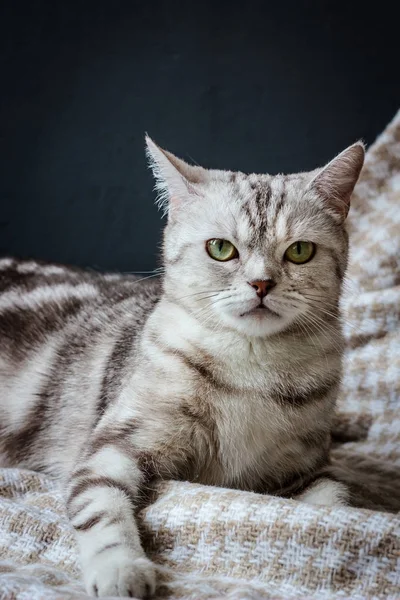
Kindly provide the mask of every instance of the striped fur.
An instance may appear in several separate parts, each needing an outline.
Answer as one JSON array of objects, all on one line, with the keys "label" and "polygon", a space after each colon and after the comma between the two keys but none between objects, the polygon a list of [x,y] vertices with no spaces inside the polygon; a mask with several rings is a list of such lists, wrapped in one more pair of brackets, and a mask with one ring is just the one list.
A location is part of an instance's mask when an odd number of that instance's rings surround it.
[{"label": "striped fur", "polygon": [[[155,591],[155,569],[142,550],[134,513],[149,482],[156,477],[184,479],[210,484],[299,497],[311,503],[345,503],[347,488],[332,479],[318,479],[318,472],[327,473],[331,423],[341,376],[342,341],[338,310],[341,282],[347,265],[347,236],[343,225],[350,194],[362,166],[362,145],[353,146],[322,171],[292,176],[259,176],[206,170],[189,166],[147,141],[163,203],[167,197],[169,218],[164,237],[164,275],[143,281],[127,276],[95,274],[61,266],[7,258],[0,260],[0,450],[3,464],[43,470],[58,478],[65,490],[67,509],[79,543],[84,577],[90,594],[145,597]],[[205,241],[216,236],[233,241],[239,250],[239,258],[226,264],[213,261],[205,251]],[[314,259],[305,265],[292,265],[281,260],[286,248],[298,239],[313,241],[318,248]],[[253,312],[259,300],[248,281],[273,278],[277,284],[262,302],[266,310]]]}]

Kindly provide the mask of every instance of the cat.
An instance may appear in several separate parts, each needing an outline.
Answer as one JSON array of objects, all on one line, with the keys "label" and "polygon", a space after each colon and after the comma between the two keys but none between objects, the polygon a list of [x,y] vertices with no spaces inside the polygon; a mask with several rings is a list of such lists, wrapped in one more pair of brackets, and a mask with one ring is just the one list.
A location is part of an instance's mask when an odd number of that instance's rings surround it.
[{"label": "cat", "polygon": [[65,492],[67,511],[76,534],[86,588],[89,594],[146,597],[155,593],[156,568],[143,551],[133,511],[144,488],[156,478],[171,478],[291,497],[315,504],[346,504],[349,492],[344,484],[328,476],[330,432],[341,377],[343,345],[338,306],[348,257],[348,238],[345,225],[351,196],[363,165],[364,145],[358,141],[322,168],[308,173],[271,176],[205,169],[185,163],[147,138],[147,151],[156,181],[158,201],[168,215],[163,241],[163,275],[143,281],[117,274],[103,275],[57,265],[6,258],[0,260],[0,464],[44,471],[58,479]]}]

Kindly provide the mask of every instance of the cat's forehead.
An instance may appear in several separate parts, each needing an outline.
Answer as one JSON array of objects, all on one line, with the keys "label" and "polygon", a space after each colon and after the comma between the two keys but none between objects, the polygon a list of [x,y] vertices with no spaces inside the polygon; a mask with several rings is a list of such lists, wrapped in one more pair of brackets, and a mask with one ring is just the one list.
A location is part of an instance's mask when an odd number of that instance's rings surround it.
[{"label": "cat's forehead", "polygon": [[233,172],[224,178],[229,185],[229,191],[237,200],[243,204],[254,203],[260,205],[260,208],[268,207],[271,203],[274,204],[278,199],[282,202],[289,202],[297,197],[305,190],[310,179],[310,173],[284,174],[271,175],[267,174],[246,174],[239,172]]},{"label": "cat's forehead", "polygon": [[236,208],[245,210],[252,209],[256,209],[260,213],[265,213],[266,210],[285,204],[295,203],[302,195],[307,188],[307,184],[310,180],[310,173],[286,174],[271,175],[267,174],[246,174],[239,172],[217,172],[217,175],[211,179],[213,182],[217,193],[222,193],[225,199],[229,199]]},{"label": "cat's forehead", "polygon": [[290,237],[291,230],[299,221],[307,222],[307,212],[311,218],[312,210],[308,211],[307,206],[302,200],[310,178],[309,174],[275,175],[246,174],[238,172],[224,172],[215,177],[213,189],[213,204],[219,223],[223,223],[226,230],[233,229],[236,237],[253,247],[259,244],[265,245],[269,241]]}]

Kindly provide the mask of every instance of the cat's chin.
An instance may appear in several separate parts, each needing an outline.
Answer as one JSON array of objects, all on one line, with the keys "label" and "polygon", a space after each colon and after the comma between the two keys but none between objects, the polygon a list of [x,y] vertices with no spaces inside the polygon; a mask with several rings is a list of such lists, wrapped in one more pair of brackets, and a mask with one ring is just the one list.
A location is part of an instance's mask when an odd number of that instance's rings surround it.
[{"label": "cat's chin", "polygon": [[268,307],[263,304],[257,306],[240,314],[240,318],[247,317],[247,316],[256,318],[260,321],[267,317],[271,317],[280,318],[280,315]]},{"label": "cat's chin", "polygon": [[240,333],[252,337],[265,337],[273,335],[283,331],[290,324],[288,319],[270,310],[266,309],[255,308],[243,313],[237,315],[227,314],[223,315],[223,321],[231,328],[236,330]]}]

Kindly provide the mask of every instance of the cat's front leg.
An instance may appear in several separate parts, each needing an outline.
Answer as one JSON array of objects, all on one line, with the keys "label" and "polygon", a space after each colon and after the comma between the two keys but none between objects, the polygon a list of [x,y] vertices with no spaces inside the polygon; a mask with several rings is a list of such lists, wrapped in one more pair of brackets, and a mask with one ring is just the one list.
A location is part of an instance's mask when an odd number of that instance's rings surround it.
[{"label": "cat's front leg", "polygon": [[325,477],[320,477],[303,492],[297,496],[297,499],[308,504],[324,506],[344,506],[348,505],[349,497],[349,491],[344,483]]},{"label": "cat's front leg", "polygon": [[104,432],[92,438],[85,460],[80,463],[72,474],[68,485],[67,502],[68,513],[75,530],[79,547],[84,580],[88,593],[95,596],[131,596],[139,598],[150,596],[155,592],[156,577],[155,566],[146,556],[142,547],[134,514],[135,502],[144,479],[134,452],[125,439],[125,447],[114,434],[114,438],[111,434],[108,439]]}]

